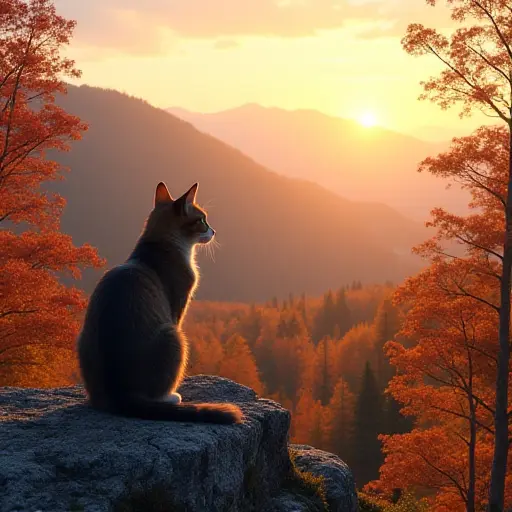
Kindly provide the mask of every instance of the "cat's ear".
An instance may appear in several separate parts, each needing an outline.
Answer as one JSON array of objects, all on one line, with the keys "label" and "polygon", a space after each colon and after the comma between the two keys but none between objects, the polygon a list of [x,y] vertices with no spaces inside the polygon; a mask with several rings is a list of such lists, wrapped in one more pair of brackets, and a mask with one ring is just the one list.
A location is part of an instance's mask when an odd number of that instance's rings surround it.
[{"label": "cat's ear", "polygon": [[195,201],[196,196],[198,187],[198,183],[195,183],[184,195],[185,203],[188,205],[192,205]]},{"label": "cat's ear", "polygon": [[155,198],[154,200],[155,206],[162,203],[168,203],[173,201],[173,200],[165,184],[166,183],[160,182],[157,186],[155,194]]},{"label": "cat's ear", "polygon": [[191,211],[195,200],[198,187],[198,183],[195,183],[189,190],[178,199],[175,202],[176,211],[181,214],[187,216]]},{"label": "cat's ear", "polygon": [[192,209],[192,205],[194,204],[198,187],[198,183],[195,183],[182,197],[182,210],[186,216],[188,215]]}]

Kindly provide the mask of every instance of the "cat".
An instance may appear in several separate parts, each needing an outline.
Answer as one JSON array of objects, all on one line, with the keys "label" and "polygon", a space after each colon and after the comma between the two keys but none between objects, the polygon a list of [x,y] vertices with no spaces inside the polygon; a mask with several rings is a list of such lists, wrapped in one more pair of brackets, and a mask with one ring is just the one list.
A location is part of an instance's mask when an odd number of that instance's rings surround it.
[{"label": "cat", "polygon": [[194,184],[184,195],[174,201],[165,184],[161,181],[156,188],[153,208],[133,251],[125,263],[108,271],[98,283],[90,298],[83,326],[77,341],[77,348],[80,370],[91,407],[122,416],[152,420],[184,421],[229,424],[242,422],[243,416],[239,406],[227,403],[182,403],[180,394],[175,391],[183,380],[188,356],[188,343],[180,328],[189,303],[198,283],[198,273],[194,257],[195,245],[209,243],[216,233],[208,223],[206,213],[195,201],[198,185]]}]

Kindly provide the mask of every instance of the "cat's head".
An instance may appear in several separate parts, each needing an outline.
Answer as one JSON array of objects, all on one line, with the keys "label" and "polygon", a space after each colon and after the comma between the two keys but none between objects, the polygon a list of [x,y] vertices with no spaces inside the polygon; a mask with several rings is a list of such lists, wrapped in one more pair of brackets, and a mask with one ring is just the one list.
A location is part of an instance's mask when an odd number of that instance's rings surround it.
[{"label": "cat's head", "polygon": [[146,228],[146,233],[151,238],[172,240],[185,245],[192,246],[196,244],[207,244],[213,239],[215,232],[212,227],[208,224],[206,211],[195,202],[198,184],[194,184],[187,192],[177,199],[173,199],[164,183],[160,182],[155,189],[154,208],[150,215]]}]

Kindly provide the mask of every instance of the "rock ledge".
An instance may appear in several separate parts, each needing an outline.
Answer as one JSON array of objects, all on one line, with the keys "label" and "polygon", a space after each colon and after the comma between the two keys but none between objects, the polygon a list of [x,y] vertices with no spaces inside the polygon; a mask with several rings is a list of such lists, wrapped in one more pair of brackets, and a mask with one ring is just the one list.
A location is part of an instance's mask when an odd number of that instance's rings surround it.
[{"label": "rock ledge", "polygon": [[[52,390],[12,388],[0,389],[0,510],[4,512],[65,512],[72,511],[97,512],[137,510],[121,504],[122,497],[141,482],[148,488],[165,488],[165,500],[172,500],[172,506],[158,510],[230,512],[277,510],[308,510],[301,508],[291,508],[287,505],[276,505],[291,467],[287,443],[290,413],[275,402],[257,397],[253,390],[224,378],[208,376],[186,378],[180,389],[184,401],[229,401],[239,404],[247,419],[242,425],[227,426],[169,422],[154,422],[121,418],[94,411],[87,405],[83,388],[79,386]],[[325,475],[328,501],[332,512],[355,512],[357,508],[354,484],[348,469],[337,457],[305,446],[295,445],[298,455],[295,463],[313,474]]]}]

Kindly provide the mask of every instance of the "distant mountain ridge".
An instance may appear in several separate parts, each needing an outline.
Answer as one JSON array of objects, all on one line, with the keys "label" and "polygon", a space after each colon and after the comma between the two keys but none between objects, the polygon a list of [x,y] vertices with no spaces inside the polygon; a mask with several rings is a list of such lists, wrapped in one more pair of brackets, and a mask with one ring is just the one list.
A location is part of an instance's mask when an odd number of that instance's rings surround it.
[{"label": "distant mountain ridge", "polygon": [[444,206],[455,212],[466,212],[468,196],[455,187],[448,191],[443,181],[430,175],[417,173],[418,164],[427,156],[433,156],[448,148],[449,143],[434,143],[425,141],[380,127],[365,128],[355,121],[335,117],[313,110],[287,110],[250,103],[233,109],[212,113],[198,113],[175,107],[167,109],[168,112],[189,122],[205,133],[212,135],[237,148],[263,165],[287,176],[310,179],[351,200],[384,203],[413,218],[426,220],[431,209],[437,206]]},{"label": "distant mountain ridge", "polygon": [[[72,169],[65,180],[50,187],[68,199],[61,226],[77,243],[89,242],[98,247],[101,255],[107,258],[109,267],[124,261],[132,249],[152,206],[154,190],[158,181],[164,180],[173,195],[181,194],[195,181],[200,182],[198,200],[208,208],[210,220],[221,246],[213,261],[202,252],[198,256],[202,277],[197,298],[222,301],[257,301],[293,293],[321,294],[325,289],[358,280],[365,282],[399,281],[419,269],[421,262],[410,254],[410,248],[428,235],[424,227],[384,205],[348,201],[312,182],[284,177],[268,170],[239,151],[212,137],[202,133],[188,123],[142,101],[115,91],[83,86],[69,88],[69,93],[57,100],[68,112],[79,116],[90,125],[82,140],[74,143],[71,152],[58,155],[58,160]],[[89,292],[99,277],[98,273],[88,272],[84,285]]]}]

